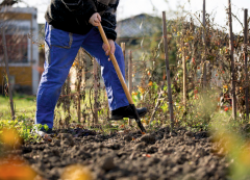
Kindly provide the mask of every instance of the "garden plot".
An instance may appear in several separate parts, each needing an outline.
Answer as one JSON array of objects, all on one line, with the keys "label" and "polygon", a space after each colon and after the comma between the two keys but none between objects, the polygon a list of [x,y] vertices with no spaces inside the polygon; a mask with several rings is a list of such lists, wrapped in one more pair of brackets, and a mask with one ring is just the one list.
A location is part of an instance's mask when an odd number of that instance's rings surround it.
[{"label": "garden plot", "polygon": [[226,159],[222,154],[218,154],[215,147],[212,142],[212,138],[208,136],[208,132],[202,132],[194,133],[181,128],[171,133],[168,127],[167,127],[151,133],[142,135],[139,131],[132,131],[125,134],[99,135],[92,135],[74,138],[71,134],[65,133],[60,133],[55,137],[51,143],[36,143],[23,146],[22,156],[40,176],[46,179],[59,179],[67,166],[78,164],[87,167],[91,170],[94,179],[117,179],[121,180],[130,179],[153,179],[183,179],[187,180],[198,179],[227,179],[229,168],[229,164]]}]

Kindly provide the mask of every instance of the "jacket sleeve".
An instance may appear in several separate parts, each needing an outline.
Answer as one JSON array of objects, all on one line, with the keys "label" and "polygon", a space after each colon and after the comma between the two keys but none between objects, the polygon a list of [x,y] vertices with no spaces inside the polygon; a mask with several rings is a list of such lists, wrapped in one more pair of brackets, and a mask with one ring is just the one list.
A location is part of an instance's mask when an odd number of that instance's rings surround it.
[{"label": "jacket sleeve", "polygon": [[102,16],[102,23],[101,23],[103,27],[108,39],[111,39],[116,40],[117,36],[117,34],[115,30],[117,25],[116,17],[116,13],[119,2],[119,0],[113,0],[115,1],[111,4],[109,4],[108,8],[104,13]]},{"label": "jacket sleeve", "polygon": [[75,14],[75,16],[77,20],[78,24],[89,24],[89,20],[92,15],[97,12],[97,9],[93,1],[94,0],[61,0],[68,10]]}]

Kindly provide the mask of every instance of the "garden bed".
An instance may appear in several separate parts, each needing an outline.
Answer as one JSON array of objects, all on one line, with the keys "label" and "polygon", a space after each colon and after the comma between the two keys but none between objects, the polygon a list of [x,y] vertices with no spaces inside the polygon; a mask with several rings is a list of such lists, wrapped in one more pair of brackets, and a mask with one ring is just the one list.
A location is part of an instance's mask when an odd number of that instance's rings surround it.
[{"label": "garden bed", "polygon": [[129,180],[133,179],[152,180],[160,179],[164,180],[171,179],[197,180],[200,179],[204,180],[227,179],[229,168],[229,164],[226,159],[222,154],[218,154],[214,145],[211,137],[209,137],[208,132],[200,132],[194,133],[181,128],[171,133],[169,128],[165,127],[149,134],[142,134],[138,131],[134,131],[104,135],[99,134],[80,137],[75,137],[68,133],[60,133],[54,138],[52,142],[38,143],[34,143],[23,146],[22,155],[36,172],[42,177],[46,179],[59,179],[64,171],[65,167],[69,167],[70,165],[79,164],[89,168],[92,172],[95,179],[108,179]]}]

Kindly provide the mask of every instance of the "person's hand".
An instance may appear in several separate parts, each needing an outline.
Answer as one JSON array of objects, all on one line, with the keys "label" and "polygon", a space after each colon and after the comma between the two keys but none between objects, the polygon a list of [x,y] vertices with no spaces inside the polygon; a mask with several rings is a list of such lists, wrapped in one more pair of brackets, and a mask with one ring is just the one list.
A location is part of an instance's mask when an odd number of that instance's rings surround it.
[{"label": "person's hand", "polygon": [[[103,46],[102,47],[105,52],[105,53],[108,57],[109,54],[114,54],[115,52],[115,44],[114,40],[110,39],[109,38],[108,43],[109,41],[110,51],[107,44],[103,43]],[[110,62],[110,59],[109,60]]]},{"label": "person's hand", "polygon": [[94,26],[99,26],[101,22],[101,17],[99,13],[95,13],[90,17],[89,22],[89,23],[93,25]]}]

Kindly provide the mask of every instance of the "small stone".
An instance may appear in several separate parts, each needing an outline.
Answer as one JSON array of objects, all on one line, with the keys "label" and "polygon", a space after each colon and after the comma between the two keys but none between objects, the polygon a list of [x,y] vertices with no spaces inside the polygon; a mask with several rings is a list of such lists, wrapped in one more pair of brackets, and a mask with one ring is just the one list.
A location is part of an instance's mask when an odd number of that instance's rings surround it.
[{"label": "small stone", "polygon": [[132,136],[130,135],[125,135],[123,138],[124,141],[128,142],[132,141]]},{"label": "small stone", "polygon": [[58,138],[62,139],[60,140],[69,139],[73,139],[73,136],[71,134],[67,133],[59,133],[58,136]]},{"label": "small stone", "polygon": [[174,132],[170,132],[169,135],[171,137],[176,137],[177,135],[178,134]]},{"label": "small stone", "polygon": [[60,140],[56,139],[53,139],[52,141],[52,145],[55,146],[60,146]]},{"label": "small stone", "polygon": [[147,135],[143,135],[140,139],[140,141],[144,141],[146,143],[150,144],[154,144],[156,140],[154,135],[152,134],[145,134]]},{"label": "small stone", "polygon": [[162,153],[165,154],[170,154],[174,152],[174,149],[172,148],[167,148],[163,149]]},{"label": "small stone", "polygon": [[103,170],[107,171],[112,170],[115,166],[114,161],[114,157],[109,156],[109,157],[102,158],[104,159],[100,161],[100,166]]},{"label": "small stone", "polygon": [[134,147],[134,150],[140,150],[138,151],[145,150],[146,146],[146,143],[144,142],[142,142],[138,144]]},{"label": "small stone", "polygon": [[187,174],[183,179],[184,180],[196,180],[195,176],[191,174]]},{"label": "small stone", "polygon": [[60,142],[61,147],[62,146],[69,146],[73,147],[75,145],[74,141],[69,140],[67,139],[63,140]]},{"label": "small stone", "polygon": [[75,144],[74,140],[72,135],[67,133],[61,133],[57,136],[61,139],[60,145],[63,146],[74,146]]},{"label": "small stone", "polygon": [[194,133],[190,131],[187,131],[185,134],[185,136],[190,137],[194,137]]}]

